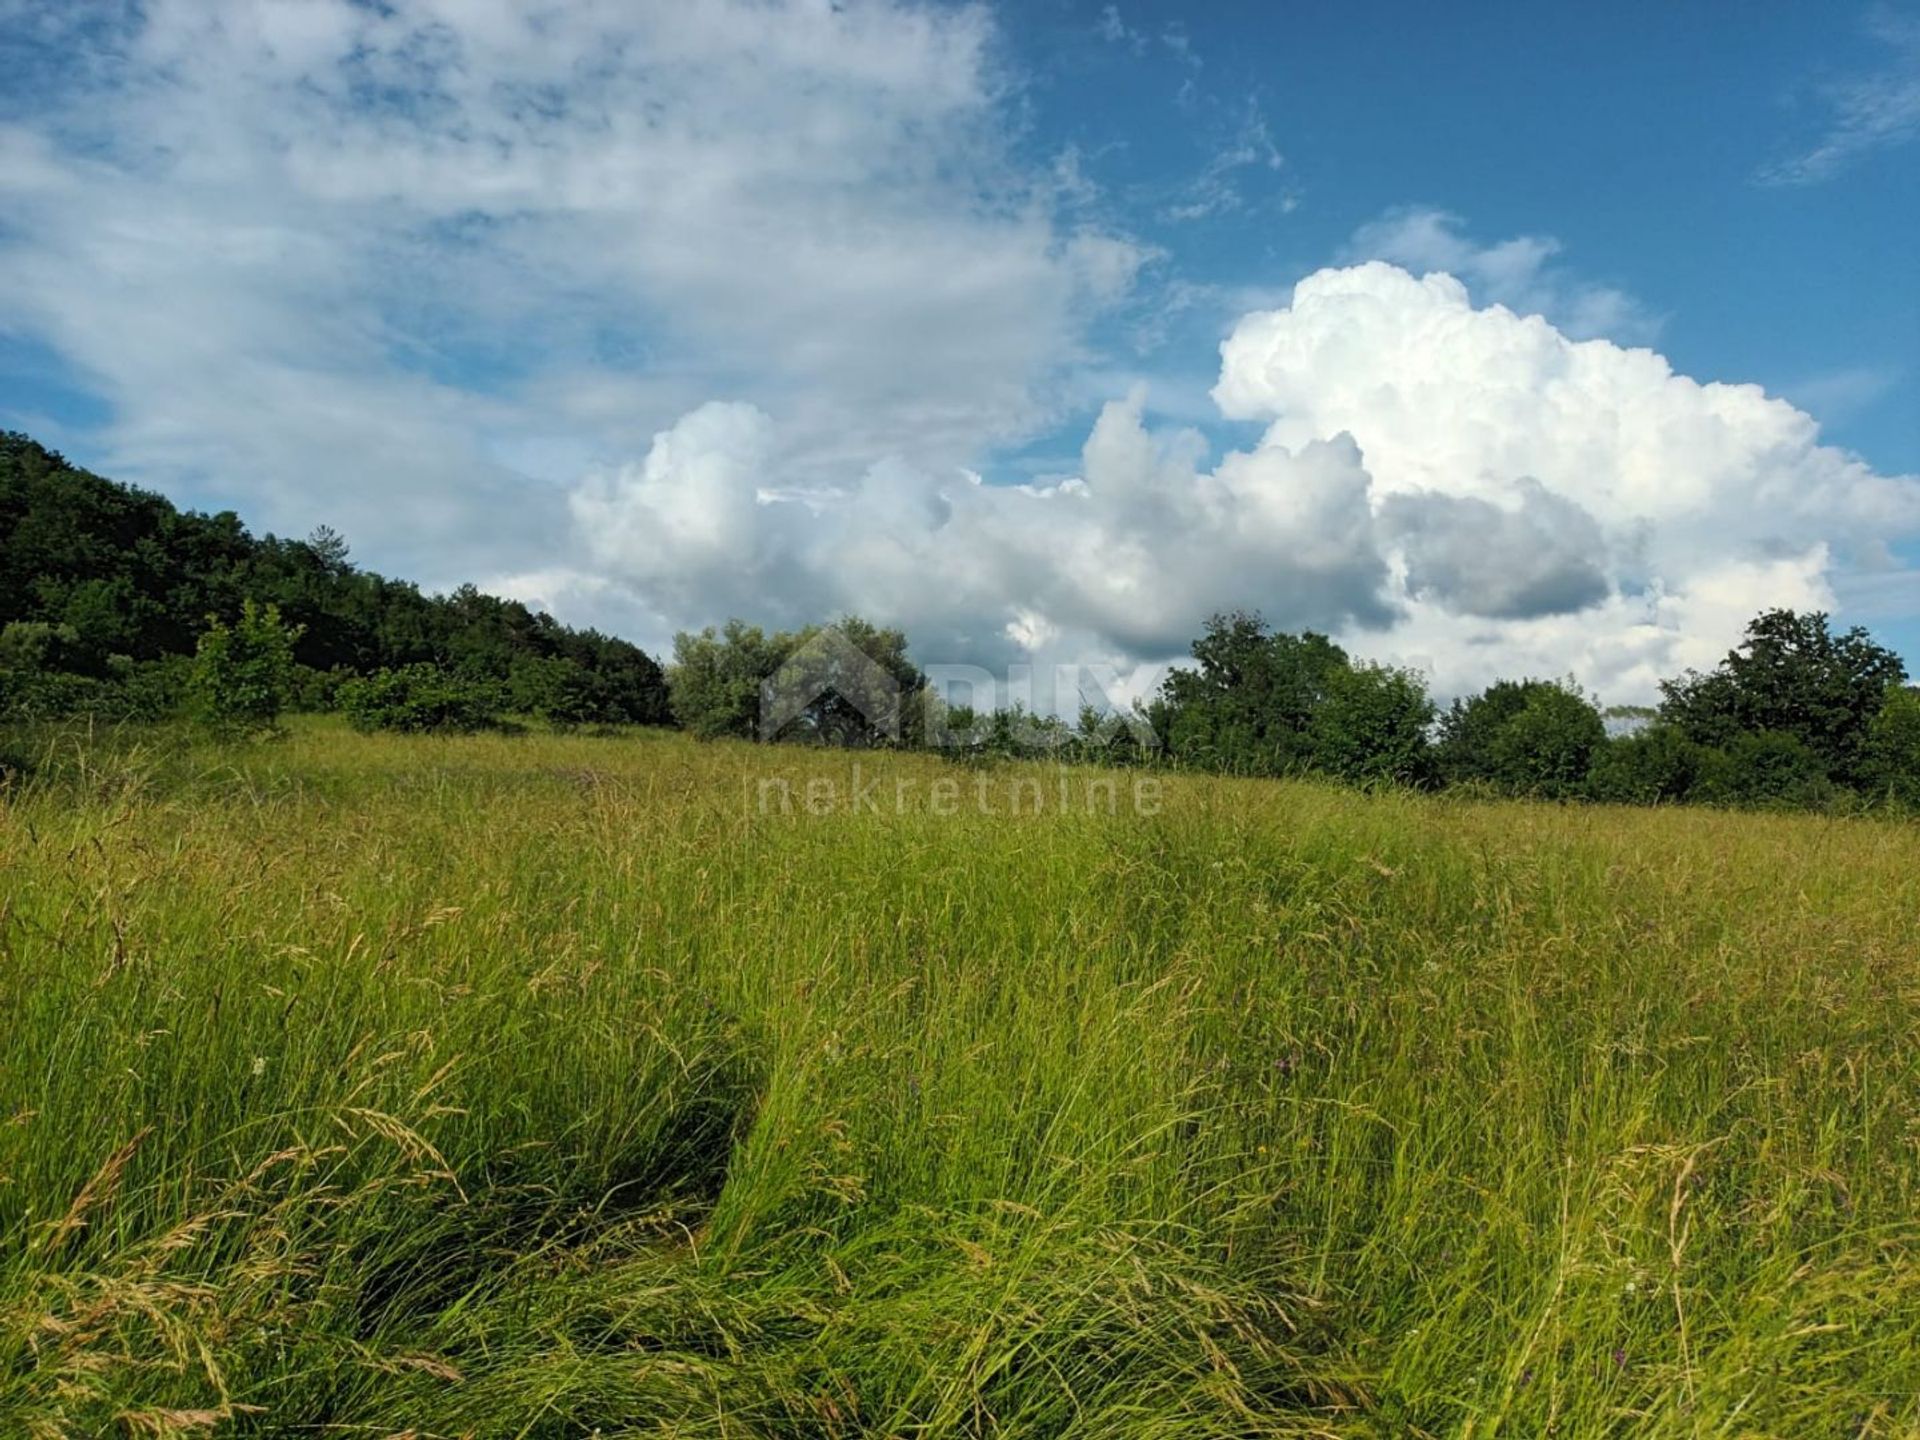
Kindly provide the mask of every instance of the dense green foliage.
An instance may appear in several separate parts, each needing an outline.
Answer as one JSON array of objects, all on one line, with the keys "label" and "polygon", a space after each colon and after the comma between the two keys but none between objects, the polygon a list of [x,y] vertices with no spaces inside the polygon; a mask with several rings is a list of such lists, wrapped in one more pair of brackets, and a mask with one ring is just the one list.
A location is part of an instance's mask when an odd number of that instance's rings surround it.
[{"label": "dense green foliage", "polygon": [[1316,748],[1310,729],[1334,676],[1350,668],[1347,654],[1324,635],[1271,633],[1257,615],[1237,612],[1215,616],[1192,646],[1194,665],[1171,673],[1149,711],[1149,721],[1170,754],[1186,764],[1235,774],[1277,776],[1309,768]]},{"label": "dense green foliage", "polygon": [[1864,759],[1865,777],[1869,793],[1880,792],[1920,812],[1920,688],[1905,687],[1893,690],[1870,725]]},{"label": "dense green foliage", "polygon": [[355,728],[364,732],[386,730],[410,733],[445,732],[470,733],[498,726],[503,699],[501,687],[492,682],[448,671],[434,665],[419,664],[377,671],[373,676],[351,678],[340,685],[336,703]]},{"label": "dense green foliage", "polygon": [[1595,757],[1606,741],[1605,724],[1596,706],[1569,684],[1538,680],[1497,682],[1482,694],[1456,701],[1441,721],[1437,758],[1441,776],[1453,783],[1482,782],[1510,794],[1565,800],[1584,794]]},{"label": "dense green foliage", "polygon": [[849,615],[829,626],[809,626],[797,631],[769,633],[734,619],[722,629],[677,635],[669,675],[670,708],[677,723],[700,738],[757,738],[854,747],[919,743],[926,738],[926,680],[908,656],[905,635]]},{"label": "dense green foliage", "polygon": [[[1134,1440],[1385,1440],[1389,1437],[1910,1437],[1920,1430],[1920,830],[1872,821],[1528,805],[1203,776],[953,765],[933,756],[632,738],[356,736],[336,721],[295,719],[276,746],[172,752],[170,732],[39,739],[0,820],[0,1436],[69,1440],[287,1435],[742,1440],[1052,1436]],[[750,803],[765,776],[848,776],[856,765],[884,800],[822,816]],[[1160,787],[1152,811],[1054,804],[1060,774]],[[1030,778],[1044,812],[971,798]],[[968,797],[953,815],[928,800],[943,780]]]},{"label": "dense green foliage", "polygon": [[262,606],[250,598],[243,602],[241,614],[231,627],[215,620],[200,637],[187,685],[193,717],[218,734],[241,734],[272,729],[291,696],[299,628],[285,625],[275,605]]},{"label": "dense green foliage", "polygon": [[1701,794],[1701,788],[1714,769],[1718,754],[1692,741],[1677,726],[1657,723],[1611,739],[1594,754],[1588,785],[1595,800],[1625,804],[1654,804],[1682,802]]},{"label": "dense green foliage", "polygon": [[[1635,804],[1692,802],[1762,808],[1845,808],[1873,804],[1920,806],[1920,693],[1904,687],[1901,660],[1858,630],[1833,638],[1825,616],[1770,611],[1754,620],[1743,643],[1718,670],[1668,683],[1661,712],[1611,713],[1632,727],[1609,736],[1607,718],[1571,681],[1502,681],[1455,702],[1437,718],[1420,675],[1356,663],[1324,636],[1271,634],[1257,617],[1239,613],[1217,616],[1194,644],[1192,666],[1174,671],[1144,713],[1169,759],[1185,768],[1257,775],[1321,773],[1351,783],[1462,784],[1509,796]],[[1099,752],[1080,750],[1072,758],[1099,759]]]},{"label": "dense green foliage", "polygon": [[[541,712],[559,719],[661,723],[667,718],[664,679],[655,661],[626,641],[560,625],[550,617],[466,586],[447,596],[425,596],[413,585],[354,568],[339,537],[323,529],[306,541],[252,537],[231,512],[209,515],[180,511],[164,498],[94,476],[20,435],[0,431],[0,621],[42,627],[9,643],[0,677],[0,714],[18,718],[77,711],[118,716],[175,708],[181,699],[179,658],[192,655],[209,616],[231,626],[247,601],[274,606],[298,635],[294,648],[305,696],[325,697],[331,688],[317,677],[423,663],[531,693]],[[39,652],[30,666],[16,658],[30,646]]]},{"label": "dense green foliage", "polygon": [[[1772,610],[1750,623],[1744,641],[1713,672],[1693,673],[1663,683],[1662,717],[1700,744],[1731,751],[1740,737],[1770,734],[1795,738],[1813,755],[1820,773],[1837,785],[1857,784],[1865,778],[1868,734],[1891,689],[1907,678],[1902,660],[1857,627],[1836,636],[1825,614]],[[1783,760],[1787,748],[1775,744],[1768,752]]]},{"label": "dense green foliage", "polygon": [[1385,782],[1422,786],[1433,777],[1433,758],[1428,737],[1436,712],[1419,674],[1391,667],[1360,664],[1340,667],[1326,676],[1320,701],[1307,724],[1308,751],[1313,768],[1353,784]]}]

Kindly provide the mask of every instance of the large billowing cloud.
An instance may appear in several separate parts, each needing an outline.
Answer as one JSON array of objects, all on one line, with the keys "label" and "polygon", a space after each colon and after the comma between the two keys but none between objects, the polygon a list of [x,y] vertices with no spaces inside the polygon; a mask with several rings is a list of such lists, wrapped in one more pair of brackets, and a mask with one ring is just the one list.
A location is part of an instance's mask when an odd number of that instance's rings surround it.
[{"label": "large billowing cloud", "polygon": [[1385,625],[1394,614],[1367,475],[1350,437],[1308,440],[1294,450],[1270,445],[1201,469],[1198,436],[1155,437],[1144,428],[1140,394],[1107,405],[1086,442],[1082,476],[1045,486],[990,486],[968,472],[882,462],[841,493],[787,494],[768,487],[779,474],[779,426],[753,406],[715,403],[698,408],[656,437],[645,461],[588,478],[571,497],[587,562],[579,571],[518,577],[516,587],[559,598],[573,585],[618,576],[664,628],[693,616],[745,615],[790,624],[849,609],[909,626],[927,660],[1005,664],[1031,654],[1137,662],[1180,652],[1213,608],[1256,601],[1287,622],[1332,629]]},{"label": "large billowing cloud", "polygon": [[645,462],[588,481],[573,497],[593,576],[621,576],[667,620],[691,609],[792,619],[850,608],[911,625],[928,658],[1004,660],[1010,654],[1136,662],[1169,657],[1213,609],[1257,607],[1278,625],[1332,629],[1360,651],[1427,667],[1442,691],[1459,692],[1502,674],[1575,674],[1613,699],[1646,699],[1659,676],[1714,659],[1762,606],[1830,606],[1829,571],[1836,553],[1920,530],[1920,479],[1878,476],[1857,458],[1822,444],[1809,416],[1751,386],[1695,383],[1651,351],[1565,337],[1543,318],[1474,305],[1458,280],[1372,263],[1308,276],[1285,308],[1246,315],[1224,346],[1216,400],[1229,417],[1270,421],[1261,443],[1208,465],[1197,435],[1149,433],[1139,395],[1108,405],[1085,445],[1080,476],[1045,488],[987,486],[964,474],[899,463],[875,467],[841,492],[779,494],[779,425],[757,409],[705,406],[657,437]]}]

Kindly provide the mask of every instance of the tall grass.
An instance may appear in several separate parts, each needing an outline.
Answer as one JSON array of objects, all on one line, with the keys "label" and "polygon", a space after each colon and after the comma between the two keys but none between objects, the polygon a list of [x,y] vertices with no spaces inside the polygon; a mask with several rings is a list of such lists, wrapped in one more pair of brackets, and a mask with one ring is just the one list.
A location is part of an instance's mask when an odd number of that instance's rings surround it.
[{"label": "tall grass", "polygon": [[763,776],[846,775],[846,759],[664,737],[375,739],[312,723],[281,743],[226,753],[163,740],[46,742],[0,817],[0,1434],[599,1436],[1914,1436],[1920,1421],[1920,829],[1876,822],[1472,803],[1226,779],[1169,781],[1158,814],[1059,804],[1048,770],[1041,813],[935,813],[928,787],[954,772],[932,757],[865,757],[885,802],[818,815],[756,803]]}]

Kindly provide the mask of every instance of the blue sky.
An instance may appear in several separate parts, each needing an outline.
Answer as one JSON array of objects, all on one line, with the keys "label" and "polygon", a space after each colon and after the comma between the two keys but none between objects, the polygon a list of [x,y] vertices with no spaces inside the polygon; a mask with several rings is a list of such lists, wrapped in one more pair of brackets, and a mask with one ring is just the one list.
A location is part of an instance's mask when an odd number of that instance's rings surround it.
[{"label": "blue sky", "polygon": [[[1092,6],[1044,3],[1005,11],[1014,48],[1033,57],[1030,95],[1037,147],[1077,146],[1100,181],[1134,196],[1139,230],[1170,250],[1189,279],[1252,287],[1278,284],[1326,262],[1359,225],[1397,206],[1426,205],[1461,215],[1476,236],[1553,235],[1569,270],[1627,291],[1660,320],[1659,347],[1683,373],[1804,393],[1831,437],[1894,471],[1920,471],[1920,153],[1910,143],[1920,122],[1920,61],[1881,36],[1896,23],[1920,28],[1920,12],[1786,4],[1748,7],[1734,24],[1715,7],[1642,5],[1578,8],[1492,3],[1465,10],[1412,3],[1341,7],[1253,4]],[[1801,183],[1766,183],[1767,172],[1817,149],[1835,124],[1828,94],[1905,66],[1905,126]],[[1242,136],[1251,106],[1284,159],[1284,167],[1238,166],[1232,177],[1241,207],[1203,223],[1168,221],[1164,202]],[[1104,46],[1084,42],[1104,25],[1127,33]]]},{"label": "blue sky", "polygon": [[1248,605],[1464,689],[1503,673],[1574,673],[1609,699],[1645,699],[1658,675],[1713,659],[1763,604],[1830,605],[1920,658],[1920,9],[1904,6],[1423,6],[806,3],[529,7],[321,0],[71,7],[0,0],[0,331],[0,416],[109,473],[287,534],[331,522],[365,562],[442,586],[470,578],[652,644],[735,613],[778,624],[851,608],[908,627],[927,659],[1103,662],[1125,675],[1169,659],[1210,609]]}]

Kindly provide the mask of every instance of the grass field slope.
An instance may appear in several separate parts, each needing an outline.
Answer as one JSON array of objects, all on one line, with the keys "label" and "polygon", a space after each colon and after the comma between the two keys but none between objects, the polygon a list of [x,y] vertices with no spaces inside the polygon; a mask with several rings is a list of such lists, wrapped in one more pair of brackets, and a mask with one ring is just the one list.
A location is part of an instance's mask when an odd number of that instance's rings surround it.
[{"label": "grass field slope", "polygon": [[307,721],[281,741],[224,750],[166,737],[27,737],[0,816],[0,1435],[543,1437],[1244,1436],[1915,1436],[1920,1416],[1920,827],[1886,821],[1491,803],[1270,782],[1168,777],[1149,799],[1042,767],[965,768],[928,756],[828,755],[662,735],[381,738]]}]

